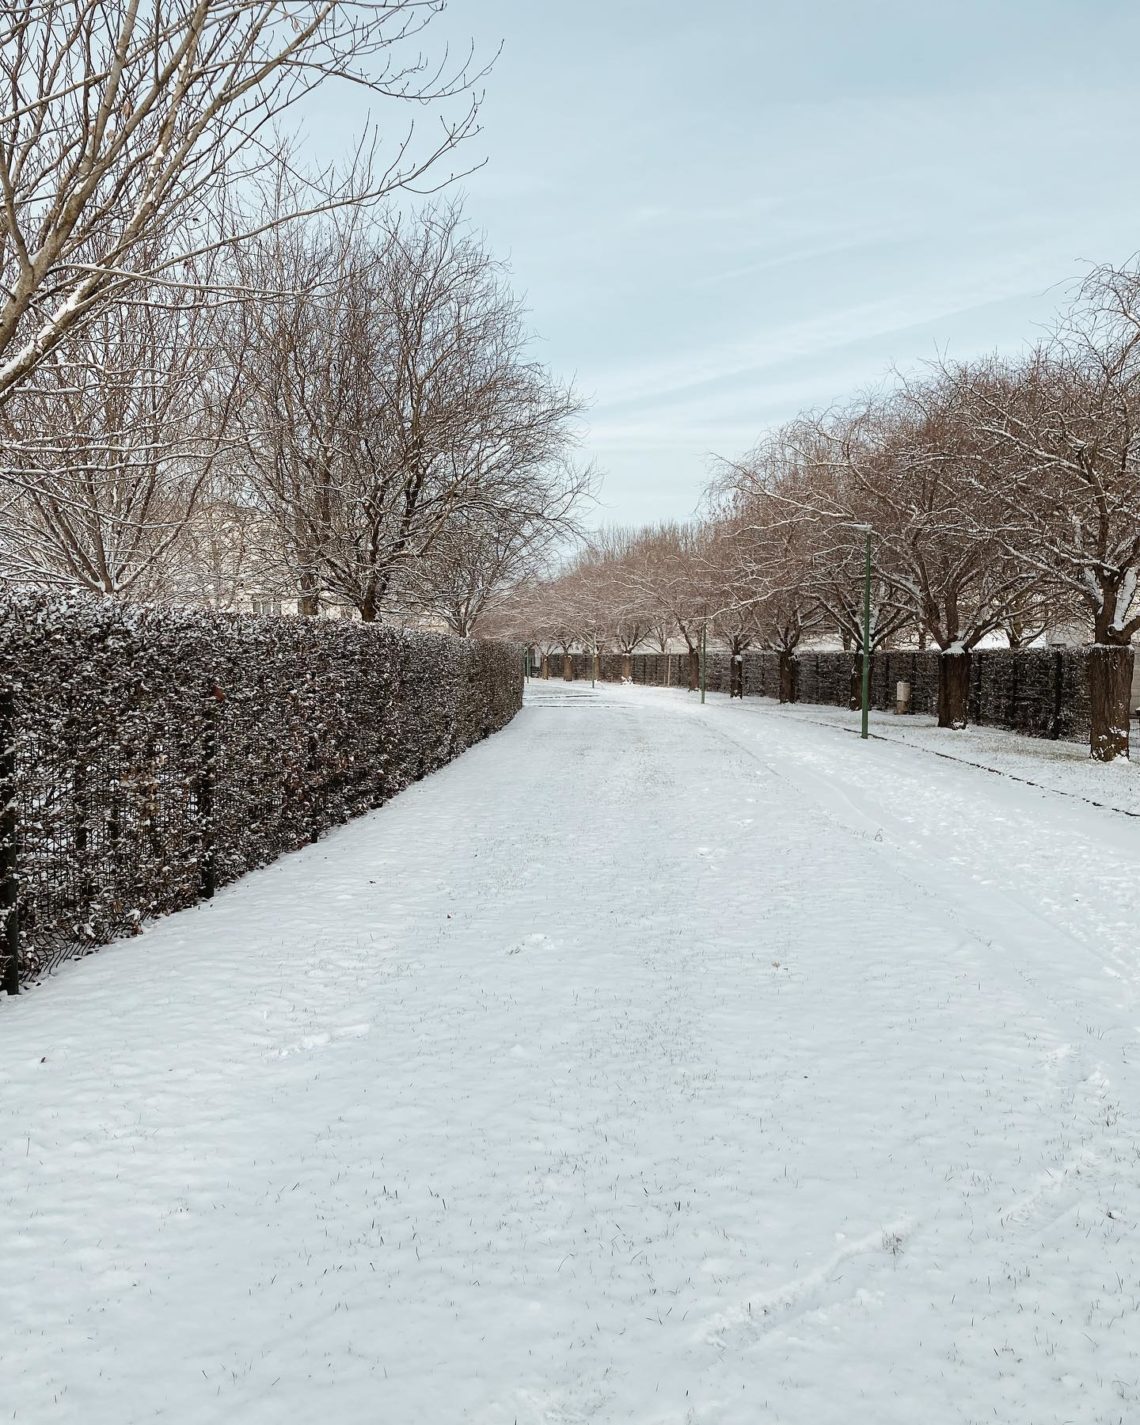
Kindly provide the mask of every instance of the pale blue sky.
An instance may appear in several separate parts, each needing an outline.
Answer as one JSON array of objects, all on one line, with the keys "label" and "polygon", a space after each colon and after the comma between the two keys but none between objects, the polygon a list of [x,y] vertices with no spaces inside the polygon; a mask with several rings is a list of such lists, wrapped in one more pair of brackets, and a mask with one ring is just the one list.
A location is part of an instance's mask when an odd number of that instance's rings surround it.
[{"label": "pale blue sky", "polygon": [[538,356],[592,400],[583,446],[605,474],[597,520],[636,523],[691,513],[706,477],[709,452],[738,455],[770,427],[806,406],[824,405],[945,349],[952,357],[1019,345],[1039,331],[1089,262],[1128,259],[1140,246],[1140,87],[1134,73],[1140,45],[1140,6],[1133,0],[711,0],[703,4],[666,0],[452,0],[436,36],[470,36],[488,54],[502,38],[505,50],[487,81],[482,131],[470,154],[489,163],[463,182],[467,212],[510,267],[530,306]]}]

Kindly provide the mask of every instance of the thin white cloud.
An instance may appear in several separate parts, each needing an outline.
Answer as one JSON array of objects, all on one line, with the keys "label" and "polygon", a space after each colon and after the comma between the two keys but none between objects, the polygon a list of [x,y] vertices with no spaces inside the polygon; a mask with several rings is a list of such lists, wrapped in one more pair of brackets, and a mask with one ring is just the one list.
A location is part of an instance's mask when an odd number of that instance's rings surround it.
[{"label": "thin white cloud", "polygon": [[[710,449],[739,451],[801,406],[827,404],[879,379],[892,361],[908,367],[945,345],[961,355],[1029,340],[1064,298],[1057,285],[1078,275],[1081,261],[1122,260],[1140,245],[1140,199],[1132,179],[1140,97],[1134,74],[1140,6],[1119,0],[959,0],[953,5],[915,5],[912,0],[799,0],[793,5],[726,0],[698,9],[685,0],[584,0],[562,7],[527,0],[455,0],[441,20],[456,41],[507,47],[489,81],[478,152],[490,162],[465,182],[470,216],[511,261],[541,337],[535,354],[595,398],[586,448],[607,470],[606,501],[630,519],[693,506]],[[338,113],[329,132],[339,144],[346,117]]]}]

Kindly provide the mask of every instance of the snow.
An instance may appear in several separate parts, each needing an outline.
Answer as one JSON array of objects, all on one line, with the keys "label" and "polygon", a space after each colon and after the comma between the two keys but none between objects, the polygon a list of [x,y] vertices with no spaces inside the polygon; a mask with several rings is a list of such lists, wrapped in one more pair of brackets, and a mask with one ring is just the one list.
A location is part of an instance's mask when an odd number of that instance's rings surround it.
[{"label": "snow", "polygon": [[[936,717],[923,715],[898,715],[870,710],[870,736],[922,749],[944,760],[953,760],[1013,778],[1049,791],[1140,817],[1140,739],[1134,726],[1132,730],[1134,760],[1119,759],[1107,764],[1091,760],[1087,742],[1040,739],[997,728],[972,726],[954,731],[938,728]],[[854,735],[858,734],[860,713],[834,707],[802,704],[778,706],[770,701],[749,699],[736,715],[738,722],[757,710],[761,716],[832,729]]]},{"label": "snow", "polygon": [[535,683],[516,722],[382,809],[0,1006],[0,1320],[3,1324],[3,1418],[19,1422],[472,1422],[766,1425],[1001,1421],[1005,1425],[1133,1421],[1140,1411],[1140,881],[1131,819],[895,741],[860,740],[760,701],[706,703],[677,691]]}]

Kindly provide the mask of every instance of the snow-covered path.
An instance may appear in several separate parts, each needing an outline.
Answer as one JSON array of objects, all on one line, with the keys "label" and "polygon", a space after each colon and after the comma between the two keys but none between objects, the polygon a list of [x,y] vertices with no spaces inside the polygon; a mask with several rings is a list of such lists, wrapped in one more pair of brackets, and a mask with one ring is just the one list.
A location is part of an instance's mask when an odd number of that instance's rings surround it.
[{"label": "snow-covered path", "polygon": [[0,1421],[389,1425],[729,1422],[764,1425],[1118,1422],[1140,1419],[1140,829],[1136,821],[887,742],[864,743],[758,703],[699,705],[681,693],[539,684],[514,725],[372,815],[0,1008]]}]

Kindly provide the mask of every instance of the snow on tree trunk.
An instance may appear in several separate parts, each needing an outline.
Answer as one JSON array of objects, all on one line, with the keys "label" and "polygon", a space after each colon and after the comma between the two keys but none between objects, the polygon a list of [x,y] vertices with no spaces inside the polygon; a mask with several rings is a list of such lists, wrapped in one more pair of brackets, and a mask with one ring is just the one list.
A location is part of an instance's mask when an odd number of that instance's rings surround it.
[{"label": "snow on tree trunk", "polygon": [[938,727],[960,730],[967,726],[971,659],[970,654],[959,645],[952,645],[950,649],[944,650],[939,661],[938,700]]},{"label": "snow on tree trunk", "polygon": [[734,697],[743,699],[743,660],[741,655],[737,654],[730,659],[730,699]]},{"label": "snow on tree trunk", "polygon": [[854,657],[852,662],[850,682],[849,705],[851,710],[857,710],[861,708],[862,702],[862,677],[863,655],[859,651]]},{"label": "snow on tree trunk", "polygon": [[779,655],[779,701],[783,703],[796,702],[796,661],[793,653],[781,651]]},{"label": "snow on tree trunk", "polygon": [[1133,652],[1130,646],[1099,644],[1090,647],[1088,665],[1090,708],[1090,756],[1104,763],[1129,754],[1129,706],[1133,667]]}]

